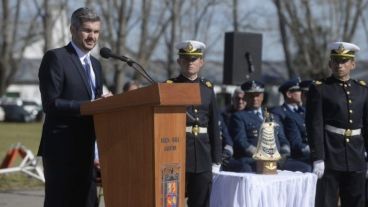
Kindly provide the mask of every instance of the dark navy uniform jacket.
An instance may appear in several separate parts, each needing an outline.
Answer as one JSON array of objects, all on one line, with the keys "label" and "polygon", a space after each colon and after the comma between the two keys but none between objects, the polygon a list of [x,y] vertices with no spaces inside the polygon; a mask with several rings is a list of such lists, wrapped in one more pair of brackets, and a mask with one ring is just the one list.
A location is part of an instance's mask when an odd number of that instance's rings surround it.
[{"label": "dark navy uniform jacket", "polygon": [[[260,127],[263,121],[254,113],[254,110],[244,109],[246,110],[234,113],[231,119],[230,124],[230,134],[232,135],[234,143],[234,158],[252,157],[252,154],[247,150],[251,145],[257,147],[259,132]],[[282,129],[278,126],[275,130],[277,135],[275,140],[279,151],[281,146],[285,145],[290,146],[284,134]],[[275,116],[275,122],[280,123]]]},{"label": "dark navy uniform jacket", "polygon": [[230,134],[229,129],[231,115],[236,111],[234,110],[233,110],[231,106],[227,108],[225,109],[227,110],[222,111],[220,115],[221,127],[222,139],[223,147],[227,145],[233,146],[233,140]]},{"label": "dark navy uniform jacket", "polygon": [[222,149],[219,128],[219,121],[215,95],[213,89],[213,84],[209,81],[200,77],[193,81],[192,81],[181,75],[176,78],[171,79],[166,82],[185,83],[199,83],[200,87],[201,101],[203,102],[198,106],[187,106],[187,112],[191,115],[187,117],[186,126],[194,126],[196,125],[207,128],[207,133],[200,133],[197,135],[187,132],[186,135],[186,172],[198,173],[212,170],[212,163],[220,163],[221,159]]},{"label": "dark navy uniform jacket", "polygon": [[293,111],[285,102],[284,104],[280,106],[273,109],[272,112],[279,116],[281,120],[283,127],[285,135],[290,143],[291,151],[291,157],[296,159],[300,158],[304,160],[308,160],[311,153],[303,153],[302,151],[308,144],[306,129],[305,122],[305,107],[299,106],[297,111]]},{"label": "dark navy uniform jacket", "polygon": [[[364,154],[367,148],[367,144],[368,136],[367,132],[368,128],[368,90],[364,82],[360,82],[355,80],[349,80],[345,82],[337,80],[333,76],[321,81],[317,81],[310,86],[307,102],[307,106],[306,121],[308,137],[311,149],[311,157],[313,161],[318,160],[324,160],[326,168],[339,171],[358,171],[367,169]],[[328,131],[325,128],[326,124],[335,127],[345,129],[362,129],[362,134],[350,137]]]}]

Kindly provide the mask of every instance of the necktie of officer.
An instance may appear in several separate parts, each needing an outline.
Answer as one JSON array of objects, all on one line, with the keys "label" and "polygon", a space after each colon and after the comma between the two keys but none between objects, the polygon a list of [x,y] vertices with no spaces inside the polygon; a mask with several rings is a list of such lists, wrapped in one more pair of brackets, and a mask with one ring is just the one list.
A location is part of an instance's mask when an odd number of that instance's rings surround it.
[{"label": "necktie of officer", "polygon": [[260,111],[256,111],[256,115],[262,120],[263,120],[263,117]]},{"label": "necktie of officer", "polygon": [[294,107],[293,110],[295,113],[299,113],[299,107]]},{"label": "necktie of officer", "polygon": [[91,73],[91,69],[92,69],[89,63],[88,57],[85,57],[84,60],[84,68],[87,78],[89,84],[91,88],[92,94],[92,100],[96,99],[95,98],[95,84],[92,78]]},{"label": "necktie of officer", "polygon": [[304,109],[302,107],[298,106],[294,108],[294,112],[299,113],[303,113],[304,111]]}]

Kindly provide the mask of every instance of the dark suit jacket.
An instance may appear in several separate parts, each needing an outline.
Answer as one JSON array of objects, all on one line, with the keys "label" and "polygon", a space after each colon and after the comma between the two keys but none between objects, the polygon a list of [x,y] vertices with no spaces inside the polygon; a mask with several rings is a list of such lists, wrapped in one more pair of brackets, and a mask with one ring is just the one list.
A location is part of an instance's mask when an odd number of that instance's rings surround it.
[{"label": "dark suit jacket", "polygon": [[[80,105],[91,100],[92,93],[83,67],[75,50],[70,43],[66,47],[50,50],[43,57],[39,70],[39,80],[43,109],[46,114],[42,132],[42,136],[38,154],[42,156],[44,161],[46,183],[59,182],[57,185],[66,183],[71,182],[75,182],[75,186],[83,176],[90,177],[93,165],[93,157],[95,136],[94,131],[93,121],[91,116],[80,116]],[[96,97],[100,97],[102,93],[101,72],[101,66],[98,60],[91,56],[91,61],[94,71],[96,79]],[[81,186],[85,185],[87,189],[88,181],[84,180]],[[69,206],[68,201],[57,201],[64,202],[64,206]],[[46,192],[46,200],[48,199],[47,190]]]},{"label": "dark suit jacket", "polygon": [[[76,154],[86,156],[86,144],[92,145],[94,136],[92,117],[80,116],[80,107],[81,103],[90,101],[92,94],[85,72],[76,52],[70,43],[67,46],[49,51],[44,55],[39,71],[40,90],[42,99],[43,109],[46,115],[43,129],[39,154],[51,158],[71,158],[75,159]],[[101,75],[101,66],[99,61],[91,56],[91,60],[96,79],[96,97],[100,97],[102,92]]]}]

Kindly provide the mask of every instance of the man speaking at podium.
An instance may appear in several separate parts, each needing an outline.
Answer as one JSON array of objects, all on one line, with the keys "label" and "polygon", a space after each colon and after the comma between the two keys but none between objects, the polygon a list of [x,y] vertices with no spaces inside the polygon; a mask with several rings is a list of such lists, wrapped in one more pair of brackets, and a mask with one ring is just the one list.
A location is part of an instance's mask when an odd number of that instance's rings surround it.
[{"label": "man speaking at podium", "polygon": [[43,109],[46,114],[39,151],[39,155],[43,157],[44,172],[46,181],[45,186],[45,196],[44,207],[89,207],[95,206],[97,197],[96,192],[96,187],[93,181],[93,159],[95,136],[92,116],[80,116],[80,105],[84,102],[88,102],[101,96],[102,90],[101,66],[98,60],[91,56],[90,52],[96,45],[99,37],[100,27],[100,18],[93,10],[86,8],[79,8],[72,14],[70,30],[72,35],[72,41],[65,47],[49,50],[43,57],[39,70],[39,80]]},{"label": "man speaking at podium", "polygon": [[181,69],[179,76],[175,78],[165,81],[168,83],[199,83],[200,87],[201,101],[202,104],[198,106],[187,106],[186,136],[186,195],[188,198],[188,207],[209,207],[209,198],[211,193],[212,179],[212,168],[219,170],[221,157],[221,143],[219,131],[219,125],[218,114],[213,86],[211,82],[203,78],[198,76],[198,74],[204,64],[203,55],[203,51],[205,48],[205,44],[198,41],[189,40],[177,44],[176,47],[179,51],[177,61]]}]

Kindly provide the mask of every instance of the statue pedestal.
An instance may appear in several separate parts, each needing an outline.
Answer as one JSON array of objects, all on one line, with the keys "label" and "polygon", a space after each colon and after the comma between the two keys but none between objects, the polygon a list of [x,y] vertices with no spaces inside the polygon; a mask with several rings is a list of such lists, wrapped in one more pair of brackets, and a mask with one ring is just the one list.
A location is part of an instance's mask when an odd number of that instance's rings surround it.
[{"label": "statue pedestal", "polygon": [[256,173],[259,174],[277,174],[277,163],[276,161],[258,160],[256,162]]}]

